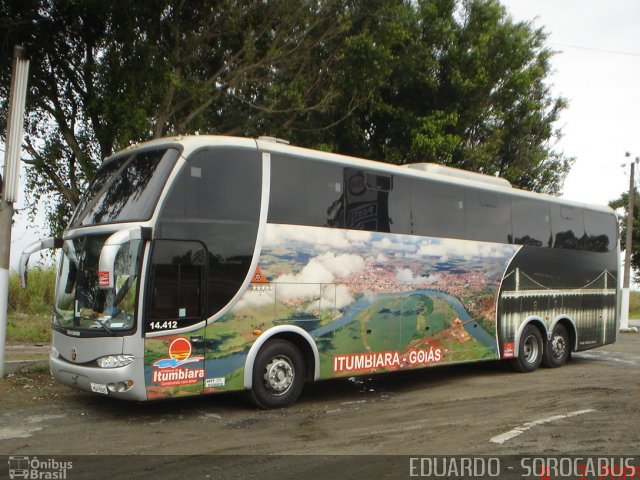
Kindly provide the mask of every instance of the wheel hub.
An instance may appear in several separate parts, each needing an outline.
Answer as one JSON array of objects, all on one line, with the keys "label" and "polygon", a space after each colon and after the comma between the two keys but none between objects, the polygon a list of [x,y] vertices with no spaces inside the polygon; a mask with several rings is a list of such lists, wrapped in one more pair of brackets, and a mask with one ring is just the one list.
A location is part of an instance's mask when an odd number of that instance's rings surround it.
[{"label": "wheel hub", "polygon": [[560,335],[555,335],[552,340],[551,350],[555,358],[561,358],[564,354],[566,350],[566,344],[564,338]]},{"label": "wheel hub", "polygon": [[287,392],[293,383],[295,375],[292,363],[290,359],[284,356],[279,356],[273,358],[266,366],[264,377],[265,386],[273,395],[282,395]]},{"label": "wheel hub", "polygon": [[531,335],[525,339],[523,351],[524,355],[526,361],[530,363],[534,363],[539,353],[539,346],[535,336]]}]

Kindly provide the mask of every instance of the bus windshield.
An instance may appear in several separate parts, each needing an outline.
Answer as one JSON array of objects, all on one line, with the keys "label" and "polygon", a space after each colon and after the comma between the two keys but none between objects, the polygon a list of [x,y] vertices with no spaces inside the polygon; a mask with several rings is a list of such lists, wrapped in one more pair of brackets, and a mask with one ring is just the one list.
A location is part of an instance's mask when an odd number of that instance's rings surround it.
[{"label": "bus windshield", "polygon": [[115,268],[115,288],[106,290],[99,288],[98,264],[102,248],[109,234],[76,238],[64,241],[62,260],[60,265],[54,309],[54,326],[61,328],[83,329],[108,334],[132,329],[135,325],[136,300],[141,242],[137,239],[122,247],[116,259]]},{"label": "bus windshield", "polygon": [[117,222],[148,220],[152,215],[161,192],[179,156],[179,151],[173,148],[165,148],[156,150],[148,150],[111,160],[99,169],[77,209],[70,226],[75,227]]}]

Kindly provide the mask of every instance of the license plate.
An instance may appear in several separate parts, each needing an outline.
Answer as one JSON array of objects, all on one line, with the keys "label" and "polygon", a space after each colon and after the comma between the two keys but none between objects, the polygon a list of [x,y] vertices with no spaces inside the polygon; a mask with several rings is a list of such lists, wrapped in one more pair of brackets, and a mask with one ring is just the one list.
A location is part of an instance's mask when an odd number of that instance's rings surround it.
[{"label": "license plate", "polygon": [[106,385],[102,384],[91,383],[91,390],[94,392],[104,394],[108,394],[107,388]]}]

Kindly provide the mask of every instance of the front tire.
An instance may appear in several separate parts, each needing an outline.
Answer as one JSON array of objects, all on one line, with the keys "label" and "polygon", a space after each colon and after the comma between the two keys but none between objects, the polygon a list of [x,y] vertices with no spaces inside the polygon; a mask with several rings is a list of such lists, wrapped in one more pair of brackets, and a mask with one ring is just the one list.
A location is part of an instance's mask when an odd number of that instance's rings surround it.
[{"label": "front tire", "polygon": [[569,335],[565,327],[561,324],[557,324],[552,331],[551,339],[547,342],[543,356],[542,363],[545,367],[552,368],[558,368],[565,364],[569,357],[570,351]]},{"label": "front tire", "polygon": [[518,353],[518,357],[511,359],[510,364],[514,371],[525,373],[535,371],[540,365],[542,361],[544,350],[544,345],[542,336],[539,330],[534,325],[527,325],[524,329],[520,338]]},{"label": "front tire", "polygon": [[304,360],[299,350],[290,342],[279,339],[268,341],[260,350],[254,362],[251,395],[251,399],[259,407],[264,409],[285,407],[293,403],[301,393],[304,382]]}]

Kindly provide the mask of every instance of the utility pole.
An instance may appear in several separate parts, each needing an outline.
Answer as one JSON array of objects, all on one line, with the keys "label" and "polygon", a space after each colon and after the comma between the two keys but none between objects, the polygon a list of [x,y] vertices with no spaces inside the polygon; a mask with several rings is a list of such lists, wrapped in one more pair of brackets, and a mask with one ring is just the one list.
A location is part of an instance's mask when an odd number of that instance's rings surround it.
[{"label": "utility pole", "polygon": [[[635,161],[632,161],[630,167],[630,179],[628,200],[626,234],[624,267],[622,296],[621,305],[620,332],[638,332],[635,327],[629,329],[629,307],[630,285],[631,261],[631,257],[633,230],[635,198],[635,187],[634,183],[635,175],[635,165],[639,162],[640,158],[636,157]],[[631,157],[628,151],[624,156]]]},{"label": "utility pole", "polygon": [[4,172],[0,202],[0,378],[4,376],[6,331],[7,325],[11,232],[13,213],[13,204],[17,201],[19,188],[19,174],[25,103],[26,98],[29,63],[25,50],[22,46],[15,46],[14,51],[8,115],[5,152]]}]

